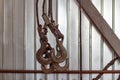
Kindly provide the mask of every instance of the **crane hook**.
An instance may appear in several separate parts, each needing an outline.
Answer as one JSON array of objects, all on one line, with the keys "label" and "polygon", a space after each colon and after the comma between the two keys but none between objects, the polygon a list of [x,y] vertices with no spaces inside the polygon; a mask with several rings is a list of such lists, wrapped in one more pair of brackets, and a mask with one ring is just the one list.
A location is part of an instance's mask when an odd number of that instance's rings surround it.
[{"label": "crane hook", "polygon": [[53,66],[56,70],[61,71],[67,71],[69,67],[69,59],[67,58],[65,62],[65,65],[64,66],[60,66],[59,63],[53,63]]},{"label": "crane hook", "polygon": [[55,53],[51,53],[51,57],[54,62],[59,63],[63,62],[66,58],[67,56],[67,52],[62,43],[64,43],[58,39],[56,39],[57,44],[56,48],[57,52],[57,56],[56,57]]},{"label": "crane hook", "polygon": [[40,38],[41,46],[39,50],[37,51],[36,55],[36,59],[37,59],[39,63],[46,65],[52,63],[52,60],[50,56],[49,56],[46,58],[44,58],[44,54],[46,57],[46,55],[49,51],[50,54],[52,49],[49,43],[47,42],[47,38],[45,34],[41,31],[40,32],[41,28],[42,27],[38,27],[38,30]]}]

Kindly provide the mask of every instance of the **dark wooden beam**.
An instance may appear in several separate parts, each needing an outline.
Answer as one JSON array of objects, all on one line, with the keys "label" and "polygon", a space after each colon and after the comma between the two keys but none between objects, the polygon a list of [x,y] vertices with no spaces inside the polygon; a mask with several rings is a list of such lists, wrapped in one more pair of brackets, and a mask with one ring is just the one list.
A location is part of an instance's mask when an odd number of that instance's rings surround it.
[{"label": "dark wooden beam", "polygon": [[101,34],[105,40],[113,50],[116,54],[116,55],[120,57],[120,40],[119,39],[110,27],[108,23],[107,23],[103,17],[96,8],[91,1],[92,0],[77,0],[80,6],[80,9],[81,7],[87,16],[91,21],[94,25],[95,29],[96,27],[97,29]]}]

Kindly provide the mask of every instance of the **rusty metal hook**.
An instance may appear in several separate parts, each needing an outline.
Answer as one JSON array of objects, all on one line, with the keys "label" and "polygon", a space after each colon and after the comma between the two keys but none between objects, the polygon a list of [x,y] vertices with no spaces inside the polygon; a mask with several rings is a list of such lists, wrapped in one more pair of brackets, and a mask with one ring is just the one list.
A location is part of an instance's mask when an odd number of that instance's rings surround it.
[{"label": "rusty metal hook", "polygon": [[[50,73],[54,71],[54,66],[53,68],[52,64],[47,64],[49,65],[41,65],[41,68],[44,73]],[[48,68],[46,67],[49,66]]]},{"label": "rusty metal hook", "polygon": [[55,25],[55,23],[50,21],[47,15],[45,14],[42,15],[44,21],[45,21],[46,24],[49,28],[56,38],[62,38],[63,40],[64,36],[63,35],[58,28],[58,25]]},{"label": "rusty metal hook", "polygon": [[56,56],[55,53],[51,53],[51,57],[53,61],[59,63],[63,62],[66,58],[67,56],[67,52],[63,45],[63,42],[61,41],[58,40],[60,39],[56,39],[57,45],[56,49],[57,47],[57,51],[58,53],[56,54],[60,56]]},{"label": "rusty metal hook", "polygon": [[67,71],[69,67],[69,59],[67,58],[65,62],[65,65],[63,66],[58,65],[61,63],[53,63],[53,66],[56,70],[61,71]]},{"label": "rusty metal hook", "polygon": [[[38,28],[38,32],[40,37],[40,41],[41,45],[39,50],[38,50],[36,54],[36,58],[41,65],[41,68],[43,72],[48,73],[58,70],[63,71],[63,70],[67,70],[69,66],[69,60],[65,58],[67,58],[67,52],[63,45],[63,42],[64,36],[60,31],[58,28],[58,25],[55,25],[55,23],[53,19],[52,12],[52,0],[49,0],[49,13],[48,17],[47,14],[45,12],[45,6],[46,0],[43,1],[43,5],[42,9],[43,7],[42,11],[43,9],[43,14],[42,16],[45,23],[44,27],[42,29],[42,25],[40,23],[39,25],[38,10],[38,0],[36,2],[36,11]],[[48,42],[47,33],[47,27],[49,27],[50,31],[53,33],[56,38],[56,43],[57,43],[56,47],[57,53],[55,56],[55,52],[54,48],[52,48]],[[65,65],[63,66],[58,65],[63,62],[65,61]],[[49,68],[46,67],[49,65]]]},{"label": "rusty metal hook", "polygon": [[46,36],[46,33],[42,32],[41,27],[38,27],[38,31],[39,33],[41,46],[39,50],[37,51],[36,55],[36,59],[37,59],[39,63],[46,65],[52,63],[52,60],[50,56],[49,56],[46,58],[44,58],[44,54],[45,56],[48,52],[49,50],[49,54],[50,53],[52,49],[49,43],[48,44],[48,40]]},{"label": "rusty metal hook", "polygon": [[[48,50],[50,52],[52,50],[49,50],[45,47],[48,47],[49,44],[44,42],[41,44],[41,48],[37,51],[36,55],[36,59],[37,59],[39,63],[46,65],[52,63],[52,60],[50,56],[49,55],[46,59],[45,57],[47,53]],[[44,55],[45,55],[45,56],[44,57]]]},{"label": "rusty metal hook", "polygon": [[[53,63],[51,63],[46,65],[41,64],[41,68],[44,73],[50,73],[56,70],[55,69],[53,66]],[[45,58],[49,56],[50,56],[49,52],[48,55],[47,53]],[[54,49],[52,49],[51,52],[54,52]]]},{"label": "rusty metal hook", "polygon": [[[51,57],[54,62],[53,65],[55,69],[60,71],[64,71],[68,70],[69,66],[69,59],[67,58],[66,60],[67,54],[67,52],[63,45],[63,41],[62,41],[58,39],[56,39],[58,49],[56,50],[61,53],[56,54],[58,55],[56,57],[54,53],[51,53]],[[64,61],[65,59],[65,65],[64,66],[60,66],[59,64]]]}]

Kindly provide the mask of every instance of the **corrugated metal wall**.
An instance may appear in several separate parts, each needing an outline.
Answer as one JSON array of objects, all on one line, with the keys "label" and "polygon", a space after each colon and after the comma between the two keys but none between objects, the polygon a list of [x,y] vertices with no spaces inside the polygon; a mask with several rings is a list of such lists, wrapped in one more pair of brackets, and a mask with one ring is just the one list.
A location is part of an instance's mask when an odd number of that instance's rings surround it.
[{"label": "corrugated metal wall", "polygon": [[[83,58],[82,56],[83,64],[82,62],[83,66],[83,70],[98,70],[103,69],[108,62],[114,57],[114,56],[113,52],[114,53],[106,44],[103,38],[102,39],[100,33],[96,30],[86,17],[82,11],[81,17],[82,16],[81,22],[82,26],[81,25],[82,29],[82,52]],[[120,35],[120,24],[118,23],[120,19],[119,15],[120,11],[120,1],[118,0],[92,0],[92,1],[99,11],[103,16],[108,23],[114,31],[119,38],[120,38],[119,33]],[[106,74],[100,79],[103,80],[116,80],[118,75],[118,74],[113,75],[111,74]],[[114,69],[112,70],[116,69],[114,70],[119,70],[120,68],[119,62],[116,62],[113,66],[109,68],[109,70]],[[91,75],[83,75],[83,78],[86,80],[90,80],[97,75],[93,74],[94,75],[89,74]]]},{"label": "corrugated metal wall", "polygon": [[[35,57],[35,53],[38,49],[40,47],[39,38],[37,31],[35,5],[35,0],[0,0],[0,69],[21,69],[40,70],[40,64],[36,61]],[[113,52],[108,47],[98,32],[89,21],[85,16],[83,11],[80,12],[76,2],[74,1],[76,0],[53,0],[54,19],[55,19],[58,24],[59,22],[59,28],[64,35],[65,39],[64,40],[64,45],[66,48],[68,52],[68,56],[70,60],[70,65],[69,69],[72,70],[79,70],[80,68],[80,28],[81,26],[81,31],[82,37],[81,35],[82,49],[82,69],[85,70],[99,70],[103,68],[114,56]],[[92,1],[99,11],[103,16],[117,35],[119,38],[120,36],[120,23],[119,25],[120,18],[119,13],[120,15],[120,0],[92,0]],[[80,75],[76,74],[77,75],[69,74],[51,74],[45,75],[47,74],[0,74],[0,80],[80,80]],[[100,79],[103,80],[116,80],[118,76],[118,74],[106,74]],[[83,79],[81,80],[90,80],[97,75],[95,74],[83,74]],[[55,47],[55,39],[53,35],[49,32],[49,40],[53,47]],[[117,61],[113,66],[108,69],[120,69],[120,65]],[[42,14],[41,9],[43,0],[39,0],[39,15],[41,15]],[[42,17],[40,16],[39,16],[42,24],[43,22]]]}]

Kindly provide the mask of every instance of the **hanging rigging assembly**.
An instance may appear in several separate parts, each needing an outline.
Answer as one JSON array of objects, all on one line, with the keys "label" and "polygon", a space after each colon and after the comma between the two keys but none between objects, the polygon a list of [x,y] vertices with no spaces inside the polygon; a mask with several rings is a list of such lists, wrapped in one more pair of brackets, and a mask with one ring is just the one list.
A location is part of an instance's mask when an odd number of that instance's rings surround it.
[{"label": "hanging rigging assembly", "polygon": [[[49,0],[48,16],[47,13],[45,12],[46,8],[45,10],[46,3],[46,0],[43,0],[42,13],[42,17],[44,21],[44,25],[42,28],[42,24],[39,23],[38,7],[38,0],[36,2],[36,13],[37,19],[38,31],[40,39],[40,43],[41,45],[36,54],[36,58],[37,60],[41,65],[41,67],[42,71],[46,73],[50,73],[54,71],[64,71],[68,70],[69,66],[69,59],[67,57],[67,52],[63,45],[64,36],[60,31],[58,28],[58,24],[57,26],[54,20],[53,21],[52,6],[52,0]],[[48,41],[47,35],[48,31],[48,27],[49,28],[51,32],[52,32],[55,37],[56,41],[56,52],[57,52],[55,55],[55,49],[53,48],[52,47]],[[65,62],[65,64],[66,65],[62,66],[59,64],[62,63]]]}]

